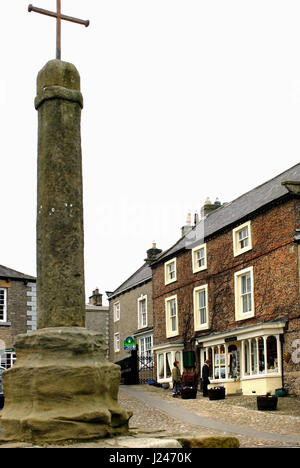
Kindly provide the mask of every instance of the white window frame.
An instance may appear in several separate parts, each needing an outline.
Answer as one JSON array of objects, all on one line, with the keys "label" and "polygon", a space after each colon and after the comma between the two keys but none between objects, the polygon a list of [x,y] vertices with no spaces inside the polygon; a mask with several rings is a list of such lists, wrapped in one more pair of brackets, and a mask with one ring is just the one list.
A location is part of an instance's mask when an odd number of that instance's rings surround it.
[{"label": "white window frame", "polygon": [[[233,237],[233,249],[234,257],[235,257],[244,253],[252,249],[252,242],[251,225],[251,221],[249,221],[237,227],[232,231]],[[239,235],[245,228],[248,228],[248,238],[249,242],[247,246],[243,248],[240,246],[240,242]]]},{"label": "white window frame", "polygon": [[4,295],[4,300],[3,313],[3,317],[4,318],[0,319],[0,323],[4,323],[7,322],[7,288],[2,288],[1,286],[0,291],[3,291]]},{"label": "white window frame", "polygon": [[[149,356],[147,357],[153,356],[153,334],[148,334],[150,335],[146,335],[139,338],[139,355],[142,356]],[[148,339],[150,338],[151,345],[150,348],[146,349],[146,340]]]},{"label": "white window frame", "polygon": [[[165,299],[165,307],[166,327],[166,337],[168,338],[176,336],[179,334],[178,323],[178,306],[177,295],[173,295]],[[172,330],[171,326],[171,322],[170,311],[171,313],[170,303],[175,300],[176,308],[176,329]]]},{"label": "white window frame", "polygon": [[113,304],[114,316],[114,322],[116,322],[120,320],[120,303],[119,301]]},{"label": "white window frame", "polygon": [[[254,317],[255,313],[254,294],[254,280],[253,267],[249,267],[234,273],[235,296],[235,317],[236,321],[244,320],[249,318]],[[251,310],[247,312],[243,312],[242,306],[241,278],[250,272],[251,278],[251,288],[250,292],[251,296]]]},{"label": "white window frame", "polygon": [[16,355],[14,351],[5,351],[1,354],[0,361],[0,367],[3,369],[7,369],[11,368],[14,364],[16,360]]},{"label": "white window frame", "polygon": [[[120,333],[115,333],[114,336],[114,349],[115,353],[116,353],[120,352],[121,346]],[[118,340],[117,342],[117,338],[118,336]],[[118,342],[118,347],[117,345]]]},{"label": "white window frame", "polygon": [[[138,317],[138,328],[140,329],[144,328],[148,326],[148,306],[147,295],[141,295],[141,297],[139,297],[137,301]],[[142,323],[141,304],[144,300],[145,302],[146,314],[146,323],[144,324]]]},{"label": "white window frame", "polygon": [[[195,287],[193,293],[194,315],[194,330],[196,331],[206,329],[210,328],[209,327],[209,314],[208,293],[208,286],[207,284]],[[199,294],[201,291],[205,291],[206,311],[206,322],[202,324],[200,324],[200,317],[199,298]]]},{"label": "white window frame", "polygon": [[[205,243],[192,249],[192,261],[193,273],[196,273],[204,270],[207,269],[207,244]],[[203,250],[204,252],[204,263],[203,265],[199,267],[198,265],[197,254],[200,250]]]},{"label": "white window frame", "polygon": [[[183,367],[183,349],[181,348],[176,349],[178,348],[171,347],[173,348],[166,348],[159,350],[155,350],[156,354],[157,370],[157,382],[172,382],[172,376],[171,374],[168,378],[166,375],[166,366],[167,354],[170,353],[171,355],[171,367],[169,363],[169,366],[172,373],[173,364],[176,358],[177,359],[179,360],[179,366],[182,373]],[[162,355],[163,357],[163,367],[164,373],[163,377],[159,377],[159,356]],[[179,354],[179,358],[177,354],[177,352]]]},{"label": "white window frame", "polygon": [[[175,257],[164,264],[165,281],[165,285],[167,285],[177,281],[177,262]],[[174,278],[170,278],[170,273],[169,268],[171,264],[174,264]]]}]

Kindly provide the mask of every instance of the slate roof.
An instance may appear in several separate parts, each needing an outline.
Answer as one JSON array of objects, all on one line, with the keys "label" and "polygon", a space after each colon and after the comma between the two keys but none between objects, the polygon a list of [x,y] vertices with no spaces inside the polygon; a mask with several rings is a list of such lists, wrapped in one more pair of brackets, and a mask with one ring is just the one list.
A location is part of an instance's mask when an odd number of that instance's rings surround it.
[{"label": "slate roof", "polygon": [[152,279],[152,270],[150,266],[146,263],[141,267],[130,277],[123,283],[113,292],[109,296],[108,298],[111,299],[116,296],[129,290],[143,283]]},{"label": "slate roof", "polygon": [[231,225],[242,221],[261,208],[283,197],[288,196],[288,190],[280,183],[287,181],[300,181],[300,162],[298,164],[259,186],[246,193],[229,203],[220,207],[199,221],[192,231],[181,238],[169,249],[163,252],[152,264],[152,266],[167,258],[171,257],[181,250],[190,249],[199,244],[206,238]]},{"label": "slate roof", "polygon": [[27,280],[36,281],[36,278],[32,276],[28,275],[25,274],[9,268],[4,266],[0,265],[0,278],[10,279],[21,280]]}]

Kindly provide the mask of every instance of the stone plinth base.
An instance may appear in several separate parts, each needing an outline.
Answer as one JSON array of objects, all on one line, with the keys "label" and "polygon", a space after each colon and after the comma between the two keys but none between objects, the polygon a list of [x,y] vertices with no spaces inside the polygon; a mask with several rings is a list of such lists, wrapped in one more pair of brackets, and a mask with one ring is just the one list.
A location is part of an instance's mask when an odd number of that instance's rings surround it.
[{"label": "stone plinth base", "polygon": [[102,335],[79,327],[69,328],[48,328],[17,337],[15,344],[17,360],[14,366],[3,374],[3,384],[5,396],[5,406],[0,417],[1,435],[2,441],[20,441],[40,443],[99,438],[126,433],[132,412],[122,410],[118,404],[118,394],[120,379],[120,367],[109,362],[105,358],[106,347]]}]

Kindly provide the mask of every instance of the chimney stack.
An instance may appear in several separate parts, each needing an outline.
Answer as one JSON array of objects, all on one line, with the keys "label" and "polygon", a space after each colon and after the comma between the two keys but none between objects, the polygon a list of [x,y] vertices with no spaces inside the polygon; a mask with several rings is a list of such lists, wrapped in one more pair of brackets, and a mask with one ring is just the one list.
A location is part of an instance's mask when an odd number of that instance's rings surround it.
[{"label": "chimney stack", "polygon": [[217,197],[214,203],[211,203],[210,199],[211,198],[207,197],[202,208],[201,209],[201,216],[202,218],[219,208],[221,207],[221,203],[219,199]]},{"label": "chimney stack", "polygon": [[93,292],[92,296],[89,297],[89,304],[96,306],[102,306],[102,294],[99,293],[99,289],[97,287]]},{"label": "chimney stack", "polygon": [[193,226],[191,224],[191,214],[192,213],[188,212],[186,220],[186,225],[184,225],[181,229],[181,233],[182,237],[188,233],[193,229]]},{"label": "chimney stack", "polygon": [[144,260],[149,264],[151,264],[157,257],[161,252],[162,254],[162,250],[157,248],[156,243],[157,242],[153,242],[152,244],[152,248],[147,250],[147,258]]}]

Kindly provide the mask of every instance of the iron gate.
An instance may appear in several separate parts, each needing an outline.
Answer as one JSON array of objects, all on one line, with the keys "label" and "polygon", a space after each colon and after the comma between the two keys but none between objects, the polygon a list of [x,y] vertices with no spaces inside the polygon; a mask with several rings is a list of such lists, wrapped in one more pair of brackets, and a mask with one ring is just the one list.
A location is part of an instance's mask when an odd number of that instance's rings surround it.
[{"label": "iron gate", "polygon": [[147,381],[153,380],[154,376],[154,359],[152,355],[143,355],[141,356],[137,356],[138,365],[138,369],[139,383],[141,384],[145,384],[149,382]]}]

